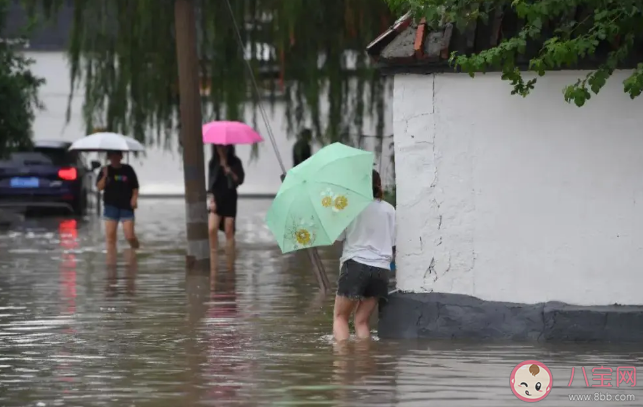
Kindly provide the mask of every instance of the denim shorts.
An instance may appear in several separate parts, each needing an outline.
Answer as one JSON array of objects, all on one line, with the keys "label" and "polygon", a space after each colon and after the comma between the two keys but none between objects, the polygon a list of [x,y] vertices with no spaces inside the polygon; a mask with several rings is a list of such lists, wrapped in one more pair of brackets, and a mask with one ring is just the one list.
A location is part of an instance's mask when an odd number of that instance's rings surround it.
[{"label": "denim shorts", "polygon": [[123,209],[112,206],[106,205],[105,204],[104,209],[103,216],[105,220],[120,221],[126,221],[134,219],[134,211],[130,209]]},{"label": "denim shorts", "polygon": [[359,300],[366,298],[387,298],[388,294],[388,286],[390,270],[366,265],[357,262],[353,260],[347,260],[342,265],[338,282],[337,295],[352,299]]}]

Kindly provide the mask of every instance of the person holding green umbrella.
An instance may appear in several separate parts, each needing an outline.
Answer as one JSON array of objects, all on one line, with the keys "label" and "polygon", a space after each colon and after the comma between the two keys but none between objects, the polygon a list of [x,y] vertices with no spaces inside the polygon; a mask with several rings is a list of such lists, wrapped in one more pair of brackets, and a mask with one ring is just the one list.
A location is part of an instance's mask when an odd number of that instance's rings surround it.
[{"label": "person holding green umbrella", "polygon": [[340,273],[334,308],[333,335],[337,341],[347,340],[350,336],[348,320],[354,310],[354,324],[358,339],[370,339],[369,322],[380,298],[386,298],[388,294],[388,286],[391,263],[394,257],[396,228],[395,211],[394,207],[383,199],[383,192],[379,173],[373,169],[372,178],[373,200],[342,233],[337,240],[343,242],[343,251],[340,261]]},{"label": "person holding green umbrella", "polygon": [[334,143],[323,148],[304,162],[289,170],[266,216],[266,224],[275,237],[283,254],[308,248],[333,245],[337,238],[346,228],[373,200],[372,183],[373,153],[354,148],[338,143]]},{"label": "person holding green umbrella", "polygon": [[358,337],[365,338],[369,336],[368,317],[374,310],[378,298],[387,295],[388,278],[395,232],[395,209],[383,200],[380,176],[373,168],[374,153],[354,148],[336,142],[323,148],[307,160],[288,171],[282,185],[266,216],[266,224],[275,237],[282,253],[322,246],[332,245],[338,240],[344,241],[344,252],[341,259],[341,270],[335,308],[334,332],[337,340],[348,339],[348,319],[352,311],[357,308],[356,323]]}]

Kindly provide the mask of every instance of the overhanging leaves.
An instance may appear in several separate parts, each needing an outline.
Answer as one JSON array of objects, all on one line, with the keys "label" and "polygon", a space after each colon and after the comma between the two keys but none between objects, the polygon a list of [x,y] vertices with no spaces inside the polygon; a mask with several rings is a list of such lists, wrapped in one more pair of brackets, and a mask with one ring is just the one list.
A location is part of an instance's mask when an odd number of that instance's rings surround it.
[{"label": "overhanging leaves", "polygon": [[[512,94],[527,96],[537,83],[537,79],[524,80],[522,73],[526,68],[541,76],[550,70],[582,68],[592,67],[590,74],[563,89],[565,100],[582,107],[593,94],[598,94],[616,68],[636,66],[641,59],[640,51],[643,38],[643,1],[639,0],[387,0],[391,7],[398,12],[412,10],[416,17],[425,17],[432,27],[437,28],[448,22],[454,23],[462,32],[467,31],[475,21],[487,22],[500,12],[517,16],[517,30],[505,34],[501,42],[478,53],[453,53],[450,59],[453,66],[472,75],[494,69],[502,71],[502,79],[510,82],[513,88]],[[633,98],[639,96],[643,87],[643,76],[639,66],[624,83],[624,91]],[[519,63],[527,59],[527,64]]]},{"label": "overhanging leaves", "polygon": [[[273,106],[281,100],[285,103],[289,134],[292,134],[311,122],[318,138],[325,142],[338,140],[349,134],[361,134],[364,116],[372,113],[378,122],[380,135],[383,127],[383,98],[384,83],[368,64],[364,50],[367,44],[390,24],[389,12],[384,2],[368,0],[232,0],[235,17],[240,24],[241,34],[247,45],[245,52],[263,89],[267,101]],[[74,21],[69,50],[73,85],[84,87],[85,97],[83,112],[88,132],[97,127],[129,134],[146,143],[167,145],[178,124],[178,95],[173,6],[173,0],[74,0]],[[226,2],[222,0],[196,0],[199,44],[203,88],[210,88],[203,104],[203,120],[227,119],[234,120],[242,119],[248,102],[256,106],[240,48],[235,39],[234,29]],[[62,0],[25,0],[34,13],[41,9],[49,16],[64,5]],[[346,60],[351,54],[355,60],[351,65]]]}]

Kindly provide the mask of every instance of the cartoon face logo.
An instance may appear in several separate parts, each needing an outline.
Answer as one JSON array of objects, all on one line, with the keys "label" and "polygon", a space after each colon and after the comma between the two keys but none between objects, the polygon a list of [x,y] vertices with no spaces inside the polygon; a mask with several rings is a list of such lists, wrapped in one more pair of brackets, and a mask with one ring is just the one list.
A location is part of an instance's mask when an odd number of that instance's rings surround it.
[{"label": "cartoon face logo", "polygon": [[542,400],[547,397],[551,390],[553,382],[553,378],[550,370],[543,363],[533,360],[529,360],[519,363],[513,370],[510,377],[510,386],[516,397],[525,402],[536,402]]}]

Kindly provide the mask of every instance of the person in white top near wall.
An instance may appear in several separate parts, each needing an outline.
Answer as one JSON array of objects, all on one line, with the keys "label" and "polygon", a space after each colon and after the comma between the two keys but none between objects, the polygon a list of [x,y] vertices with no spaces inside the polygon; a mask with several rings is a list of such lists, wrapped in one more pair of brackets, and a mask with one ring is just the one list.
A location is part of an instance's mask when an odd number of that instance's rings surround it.
[{"label": "person in white top near wall", "polygon": [[383,192],[379,173],[373,169],[373,190],[374,200],[346,229],[337,240],[343,242],[343,252],[340,262],[340,273],[334,308],[333,334],[337,342],[349,339],[349,326],[348,321],[352,312],[355,311],[354,322],[357,339],[370,339],[369,320],[377,305],[379,298],[387,298],[390,266],[395,254],[395,238],[396,232],[395,209],[392,205],[382,199]]}]

